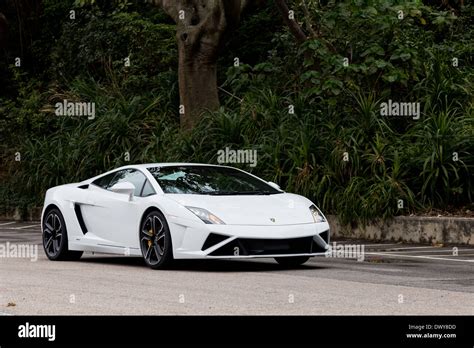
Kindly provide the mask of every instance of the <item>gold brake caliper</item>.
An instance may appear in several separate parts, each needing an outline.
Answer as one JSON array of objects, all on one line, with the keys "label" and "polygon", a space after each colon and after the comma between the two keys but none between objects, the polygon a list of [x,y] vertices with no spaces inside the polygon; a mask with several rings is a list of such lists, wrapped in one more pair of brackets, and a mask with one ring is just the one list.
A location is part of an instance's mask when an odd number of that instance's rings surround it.
[{"label": "gold brake caliper", "polygon": [[[151,247],[152,245],[152,241],[150,240],[148,240],[148,247]],[[151,236],[153,236],[153,230],[151,229],[148,231]]]}]

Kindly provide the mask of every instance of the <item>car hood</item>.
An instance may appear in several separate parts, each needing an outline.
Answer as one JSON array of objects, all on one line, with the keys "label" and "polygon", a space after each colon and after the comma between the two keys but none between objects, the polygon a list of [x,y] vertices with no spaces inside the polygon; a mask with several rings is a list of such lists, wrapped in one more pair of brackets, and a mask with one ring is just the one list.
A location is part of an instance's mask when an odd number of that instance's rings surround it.
[{"label": "car hood", "polygon": [[271,195],[248,195],[226,196],[199,195],[187,194],[167,194],[167,196],[182,205],[203,208],[211,212],[229,225],[259,225],[268,226],[297,224],[314,223],[309,207],[313,203],[304,197],[293,194],[285,193]]}]

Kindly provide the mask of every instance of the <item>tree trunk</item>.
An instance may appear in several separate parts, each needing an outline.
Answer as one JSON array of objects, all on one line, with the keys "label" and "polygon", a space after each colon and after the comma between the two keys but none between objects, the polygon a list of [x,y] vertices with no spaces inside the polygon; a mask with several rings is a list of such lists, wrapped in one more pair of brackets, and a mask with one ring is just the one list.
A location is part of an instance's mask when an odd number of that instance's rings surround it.
[{"label": "tree trunk", "polygon": [[200,39],[196,42],[190,42],[191,38],[188,33],[184,33],[178,30],[179,59],[179,88],[181,103],[180,107],[181,125],[183,129],[190,129],[194,127],[201,118],[204,112],[217,110],[219,106],[217,79],[217,58],[219,43],[219,39],[211,45],[205,45]]},{"label": "tree trunk", "polygon": [[157,5],[161,6],[167,14],[171,16],[177,25],[177,37],[179,52],[179,87],[181,103],[180,108],[181,124],[183,128],[189,129],[196,125],[205,111],[218,109],[219,105],[217,78],[217,60],[220,48],[230,33],[237,28],[242,11],[251,3],[257,3],[257,0],[151,0]]},{"label": "tree trunk", "polygon": [[285,0],[275,0],[275,4],[276,4],[278,9],[282,16],[283,20],[286,24],[290,30],[290,31],[296,39],[300,44],[306,41],[307,40],[307,36],[306,35],[297,21],[289,17],[290,10]]},{"label": "tree trunk", "polygon": [[1,13],[0,14],[0,49],[5,47],[6,46],[7,38],[7,28],[8,30],[7,20],[5,16]]}]

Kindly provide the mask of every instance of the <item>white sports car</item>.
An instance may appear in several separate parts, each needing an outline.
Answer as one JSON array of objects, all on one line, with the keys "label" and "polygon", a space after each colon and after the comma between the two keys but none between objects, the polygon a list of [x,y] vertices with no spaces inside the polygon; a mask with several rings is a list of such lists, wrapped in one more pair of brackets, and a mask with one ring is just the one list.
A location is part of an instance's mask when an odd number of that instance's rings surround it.
[{"label": "white sports car", "polygon": [[329,241],[329,225],[321,211],[309,200],[301,196],[284,192],[274,183],[265,181],[249,173],[232,167],[212,165],[175,163],[161,163],[157,164],[132,165],[116,169],[83,182],[59,186],[49,189],[46,194],[42,216],[43,247],[49,260],[78,260],[84,251],[127,255],[142,256],[148,266],[154,269],[163,268],[174,259],[217,259],[271,257],[281,264],[288,267],[300,265],[313,256],[325,254]]}]

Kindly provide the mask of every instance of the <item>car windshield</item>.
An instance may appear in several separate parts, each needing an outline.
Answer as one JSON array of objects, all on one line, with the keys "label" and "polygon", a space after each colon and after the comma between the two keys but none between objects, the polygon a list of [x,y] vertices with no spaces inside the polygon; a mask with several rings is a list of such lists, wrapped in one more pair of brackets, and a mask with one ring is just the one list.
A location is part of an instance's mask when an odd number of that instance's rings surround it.
[{"label": "car windshield", "polygon": [[218,195],[261,195],[278,194],[283,192],[274,188],[263,181],[252,176],[242,171],[228,167],[208,166],[167,166],[163,167],[153,167],[148,169],[165,193],[176,194],[195,194]]}]

